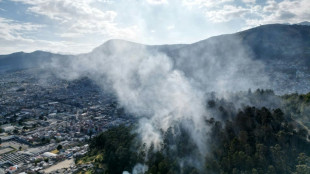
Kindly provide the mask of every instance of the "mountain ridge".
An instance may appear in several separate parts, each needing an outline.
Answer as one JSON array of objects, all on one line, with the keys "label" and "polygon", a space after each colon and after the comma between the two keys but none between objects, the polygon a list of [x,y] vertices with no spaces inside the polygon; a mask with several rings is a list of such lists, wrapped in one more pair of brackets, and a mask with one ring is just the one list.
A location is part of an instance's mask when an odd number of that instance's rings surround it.
[{"label": "mountain ridge", "polygon": [[[224,37],[227,37],[235,35],[243,35],[256,30],[260,30],[273,27],[284,27],[288,28],[295,27],[301,27],[299,28],[305,27],[309,30],[310,30],[310,26],[304,25],[300,25],[305,22],[301,22],[301,23],[291,25],[281,24],[271,24],[263,25],[252,28],[234,33],[230,34],[225,34],[214,36],[191,43],[173,44],[153,44],[155,45],[149,44],[144,44],[136,42],[126,40],[122,39],[111,39],[106,41],[102,44],[94,48],[91,52],[95,50],[98,48],[109,45],[112,43],[119,43],[117,44],[124,43],[138,45],[142,45],[148,47],[156,47],[173,46],[177,46],[181,47],[186,46],[198,44],[206,41],[211,39],[216,39]],[[8,54],[6,54],[0,55],[0,59],[3,59],[5,55],[6,56],[14,55],[19,54],[28,54],[43,53],[56,55],[71,56],[76,56],[73,54],[68,54],[54,53],[46,51],[38,50],[36,50],[32,52],[25,52],[21,51]],[[89,52],[87,53],[83,53],[81,54],[86,54],[91,53]],[[304,21],[308,23],[310,22]]]},{"label": "mountain ridge", "polygon": [[[216,80],[217,76],[212,75],[215,73],[222,77],[225,73],[215,72],[219,69],[226,70],[231,70],[231,66],[239,67],[234,72],[237,79],[242,77],[250,72],[252,78],[259,78],[259,73],[264,72],[272,79],[276,79],[274,83],[278,86],[276,89],[284,86],[288,86],[285,92],[306,92],[310,91],[308,82],[310,75],[310,26],[301,25],[268,24],[235,33],[215,36],[196,42],[189,44],[151,45],[146,45],[124,40],[116,39],[109,40],[92,50],[91,52],[78,55],[67,55],[57,54],[41,51],[37,51],[30,53],[19,52],[0,56],[0,72],[22,69],[33,68],[39,68],[42,64],[47,65],[55,58],[61,59],[73,59],[82,56],[99,56],[122,55],[131,54],[131,56],[135,56],[134,50],[144,49],[148,51],[161,53],[171,58],[172,68],[182,71],[188,78],[194,78],[199,81]],[[261,66],[260,70],[249,72],[254,68]],[[290,86],[287,82],[293,83]],[[296,83],[298,87],[293,87]],[[303,86],[298,86],[298,84],[303,84]]]}]

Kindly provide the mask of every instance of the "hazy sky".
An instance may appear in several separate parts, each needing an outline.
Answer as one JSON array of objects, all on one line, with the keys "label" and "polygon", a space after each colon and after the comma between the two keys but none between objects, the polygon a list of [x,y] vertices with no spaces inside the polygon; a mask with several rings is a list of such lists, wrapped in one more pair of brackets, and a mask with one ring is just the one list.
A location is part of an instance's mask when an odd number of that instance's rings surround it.
[{"label": "hazy sky", "polygon": [[0,54],[5,54],[20,51],[30,52],[36,50],[43,50],[64,53],[78,53],[89,52],[95,47],[110,39],[123,39],[148,44],[159,44],[190,43],[217,35],[235,32],[263,24],[274,23],[295,23],[310,20],[310,0],[0,0]]}]

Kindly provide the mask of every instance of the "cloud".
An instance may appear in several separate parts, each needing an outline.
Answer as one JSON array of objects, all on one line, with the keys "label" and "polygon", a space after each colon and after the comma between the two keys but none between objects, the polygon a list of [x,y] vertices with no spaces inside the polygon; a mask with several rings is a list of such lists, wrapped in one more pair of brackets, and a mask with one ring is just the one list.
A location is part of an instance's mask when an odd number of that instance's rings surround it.
[{"label": "cloud", "polygon": [[261,17],[254,19],[245,19],[247,24],[249,27],[266,24],[277,23],[293,23],[291,24],[298,23],[304,21],[306,21],[310,19],[310,2],[307,0],[285,0],[281,2],[277,2],[274,0],[268,0],[265,6],[261,6],[257,8],[257,14]]},{"label": "cloud", "polygon": [[92,34],[100,34],[108,38],[117,38],[132,39],[136,37],[137,30],[136,26],[123,27],[119,27],[115,21],[115,19],[117,16],[117,12],[110,10],[106,10],[104,11],[97,8],[92,4],[98,1],[92,0],[79,1],[71,0],[14,0],[14,1],[23,3],[29,5],[28,11],[32,13],[42,15],[47,17],[57,22],[62,30],[61,32],[61,36],[68,37],[75,37],[83,35]]},{"label": "cloud", "polygon": [[235,0],[215,0],[217,1],[211,0],[183,0],[182,3],[183,5],[188,6],[199,6],[201,8],[212,8],[217,7],[223,4],[230,3],[228,2],[232,2]]},{"label": "cloud", "polygon": [[148,3],[151,4],[155,5],[162,4],[167,4],[168,3],[167,0],[147,0]]},{"label": "cloud", "polygon": [[183,3],[189,6],[195,5],[200,7],[205,14],[207,19],[215,23],[222,23],[231,21],[237,19],[243,21],[247,28],[256,26],[264,24],[277,23],[297,23],[302,21],[306,21],[310,19],[310,2],[307,0],[283,0],[279,2],[272,0],[268,0],[264,3],[258,4],[257,5],[256,0],[241,0],[245,5],[227,0],[216,1],[204,0],[192,1],[188,0],[184,0]]},{"label": "cloud", "polygon": [[45,1],[35,0],[30,1],[20,0],[16,0],[19,1],[32,5],[29,9],[29,11],[42,15],[45,15],[52,19],[58,20],[64,23],[65,23],[78,18],[78,20],[84,21],[89,20],[100,20],[110,22],[114,20],[115,16],[117,15],[116,12],[112,11],[105,11],[105,12],[98,9],[90,6],[90,2],[93,2],[91,1],[77,1],[67,0],[61,1],[57,0],[53,1],[49,0]]},{"label": "cloud", "polygon": [[168,27],[167,25],[167,30],[171,30],[175,29],[175,25],[169,25]]},{"label": "cloud", "polygon": [[[47,26],[34,24],[31,23],[18,21],[1,17],[0,18],[0,54],[8,54],[13,52],[20,51],[31,52],[37,50],[41,50],[54,52],[69,53],[80,53],[87,52],[95,47],[97,45],[86,43],[81,43],[66,41],[50,41],[36,38],[33,33],[39,32]],[[75,51],[79,49],[79,52]]]},{"label": "cloud", "polygon": [[218,10],[216,10],[206,11],[206,15],[208,19],[214,22],[226,22],[236,18],[244,17],[245,14],[249,12],[249,9],[244,8],[242,7],[238,7],[230,5],[225,5],[224,7]]},{"label": "cloud", "polygon": [[241,0],[245,3],[256,3],[256,0]]},{"label": "cloud", "polygon": [[43,26],[41,25],[37,25],[29,23],[21,22],[4,18],[0,17],[0,39],[11,41],[14,40],[26,40],[25,35],[28,33],[33,32],[37,30]]},{"label": "cloud", "polygon": [[217,1],[209,0],[196,0],[198,1],[190,0],[183,0],[183,5],[190,7],[197,6],[202,12],[206,16],[207,20],[208,20],[214,23],[221,23],[228,22],[235,19],[244,19],[249,18],[247,14],[251,13],[252,9],[255,4],[256,0],[241,0],[243,1],[240,1],[247,5],[243,6],[242,7],[242,3],[238,3],[233,0],[221,0]]},{"label": "cloud", "polygon": [[[187,43],[192,42],[216,35],[234,32],[264,24],[277,23],[297,23],[310,20],[310,2],[307,0],[269,0],[264,1],[248,0],[180,0],[148,0],[144,1],[106,0],[85,0],[81,1],[69,0],[10,0],[18,3],[11,3],[12,6],[18,8],[25,7],[27,11],[13,12],[10,10],[0,8],[1,13],[13,15],[12,20],[14,20],[14,14],[21,13],[26,16],[23,20],[24,26],[18,26],[16,22],[1,21],[7,25],[13,26],[4,26],[1,32],[3,38],[12,39],[16,38],[23,39],[30,39],[33,43],[35,40],[62,44],[67,43],[79,45],[85,45],[85,47],[77,49],[76,53],[91,51],[90,46],[97,46],[110,39],[123,39],[141,43],[154,44],[160,44]],[[62,50],[53,50],[63,52],[68,50],[60,49]],[[15,47],[16,52],[22,48]],[[26,28],[32,26],[31,30]],[[30,43],[28,47],[33,46]],[[30,47],[25,50],[31,50]],[[40,32],[32,32],[40,30]]]}]

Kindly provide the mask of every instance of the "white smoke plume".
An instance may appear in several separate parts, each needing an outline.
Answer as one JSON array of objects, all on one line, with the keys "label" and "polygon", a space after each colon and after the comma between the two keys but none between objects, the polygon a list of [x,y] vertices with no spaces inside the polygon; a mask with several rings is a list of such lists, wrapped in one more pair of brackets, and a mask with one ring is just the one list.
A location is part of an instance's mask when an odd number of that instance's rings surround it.
[{"label": "white smoke plume", "polygon": [[[142,174],[146,172],[148,170],[148,166],[147,166],[139,163],[135,165],[133,169],[131,174]],[[125,171],[121,174],[130,174],[128,171]]]},{"label": "white smoke plume", "polygon": [[[93,79],[104,88],[110,88],[115,92],[120,104],[126,108],[128,112],[132,113],[141,118],[138,131],[140,133],[142,141],[146,143],[148,147],[153,144],[157,150],[162,142],[160,131],[166,131],[169,127],[184,121],[191,121],[191,125],[188,125],[191,135],[201,151],[206,152],[205,142],[201,142],[203,139],[200,134],[207,128],[203,126],[203,118],[206,114],[204,107],[204,102],[203,93],[199,90],[194,88],[189,81],[184,75],[183,72],[173,68],[173,65],[169,57],[161,53],[149,51],[143,46],[121,41],[110,41],[103,46],[103,49],[109,48],[109,51],[113,50],[113,55],[107,51],[100,48],[87,55],[81,55],[69,62],[69,64],[59,62],[59,59],[55,59],[53,66],[62,78],[73,79],[83,76],[87,76]],[[70,65],[66,68],[60,65]]]},{"label": "white smoke plume", "polygon": [[[206,154],[207,150],[206,135],[208,128],[205,123],[205,119],[211,117],[206,108],[206,102],[205,93],[212,91],[222,92],[226,90],[244,90],[255,86],[258,82],[253,80],[253,76],[263,69],[260,64],[251,60],[245,50],[233,41],[232,48],[225,48],[227,52],[221,54],[227,54],[232,53],[230,62],[217,55],[217,52],[204,52],[203,45],[198,43],[195,47],[173,54],[171,50],[165,53],[159,48],[150,47],[124,41],[112,40],[97,48],[92,53],[81,55],[69,60],[54,59],[52,63],[48,65],[59,77],[72,80],[77,78],[86,76],[97,82],[100,86],[106,90],[112,90],[115,94],[119,102],[127,111],[139,117],[139,126],[137,130],[143,143],[150,147],[153,143],[155,150],[160,148],[163,141],[160,131],[165,131],[170,127],[181,125],[185,127],[201,154]],[[258,83],[265,82],[264,75]],[[200,53],[194,50],[200,48]],[[201,163],[203,163],[203,157],[201,157]]]}]

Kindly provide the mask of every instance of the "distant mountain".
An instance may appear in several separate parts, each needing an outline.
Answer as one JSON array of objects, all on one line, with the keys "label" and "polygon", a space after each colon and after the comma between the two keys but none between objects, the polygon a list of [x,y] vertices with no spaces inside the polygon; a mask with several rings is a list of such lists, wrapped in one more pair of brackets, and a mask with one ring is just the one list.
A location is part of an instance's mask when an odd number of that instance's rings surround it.
[{"label": "distant mountain", "polygon": [[[272,25],[265,25],[254,28],[233,34],[224,35],[212,37],[192,44],[168,45],[155,45],[149,46],[122,40],[110,40],[93,50],[93,52],[101,51],[101,52],[110,54],[123,48],[136,47],[145,47],[151,50],[157,50],[166,54],[172,57],[176,60],[182,57],[192,58],[193,55],[209,59],[203,56],[210,56],[223,57],[223,58],[231,61],[231,57],[235,57],[237,53],[234,47],[241,46],[252,54],[250,55],[255,59],[263,60],[282,59],[292,59],[299,58],[299,60],[308,64],[310,61],[310,26],[294,25],[270,24]],[[190,52],[190,55],[187,55],[186,52]]]},{"label": "distant mountain", "polygon": [[[171,57],[174,68],[182,71],[190,79],[194,79],[200,83],[203,88],[207,86],[212,90],[221,85],[233,90],[245,90],[241,87],[248,86],[262,88],[271,88],[283,92],[306,92],[310,91],[310,26],[296,25],[271,24],[261,26],[237,33],[212,37],[192,44],[170,45],[144,45],[121,40],[111,40],[93,50],[90,54],[108,56],[112,54],[122,52],[124,55],[135,54],[132,50],[142,48],[152,51],[161,52]],[[266,83],[267,77],[271,80]],[[241,84],[246,81],[247,84]]]},{"label": "distant mountain", "polygon": [[[220,80],[227,81],[227,84],[221,84],[224,86],[244,78],[252,79],[257,78],[257,80],[253,80],[253,86],[266,87],[258,80],[264,78],[262,71],[266,71],[268,76],[272,78],[274,84],[269,87],[277,89],[276,84],[282,88],[287,88],[285,92],[292,92],[297,91],[302,92],[306,92],[310,91],[310,26],[304,25],[293,25],[271,24],[261,26],[233,34],[223,35],[213,37],[191,44],[167,45],[145,45],[122,40],[110,40],[95,49],[90,53],[81,55],[109,56],[118,53],[123,52],[127,54],[136,54],[131,50],[142,48],[149,50],[151,52],[160,52],[169,56],[175,69],[183,71],[185,75],[200,82],[209,84],[216,83]],[[43,63],[50,62],[54,56],[61,59],[74,58],[75,56],[62,55],[39,51],[31,53],[27,53],[19,52],[8,55],[0,56],[0,71],[21,69],[38,67]],[[230,75],[228,79],[221,79],[227,76],[228,73]]]},{"label": "distant mountain", "polygon": [[[92,52],[97,52],[99,51],[106,54],[112,54],[117,51],[121,51],[122,48],[137,47],[144,47],[150,50],[156,50],[164,53],[172,57],[177,61],[178,57],[190,57],[192,55],[201,56],[208,60],[207,54],[208,55],[219,57],[220,56],[227,58],[236,56],[236,53],[233,48],[235,46],[243,46],[248,50],[252,52],[252,56],[256,59],[264,59],[268,60],[275,59],[290,59],[300,57],[299,60],[308,63],[310,54],[310,27],[303,25],[292,25],[273,24],[269,25],[265,25],[254,28],[233,34],[223,35],[213,37],[191,44],[165,45],[144,45],[123,40],[109,40],[102,45],[94,49]],[[19,68],[29,68],[36,67],[43,62],[48,62],[53,57],[70,57],[72,56],[56,54],[42,51],[37,51],[30,53],[18,52],[7,55],[0,55],[0,69],[2,70],[6,69],[9,70]],[[184,53],[191,52],[191,55],[187,55]]]},{"label": "distant mountain", "polygon": [[0,55],[0,72],[11,71],[23,69],[36,68],[40,67],[42,63],[50,62],[53,57],[62,58],[67,58],[71,56],[65,55],[55,54],[47,52],[41,51],[36,51],[31,53],[18,52],[7,55]]},{"label": "distant mountain", "polygon": [[306,21],[296,24],[299,25],[303,25],[310,26],[310,22]]},{"label": "distant mountain", "polygon": [[299,61],[303,61],[308,64],[310,60],[309,61],[310,53],[310,26],[292,25],[293,26],[287,25],[280,25],[274,24],[276,25],[268,25],[262,26],[245,31],[236,34],[242,41],[244,45],[248,45],[254,53],[255,58],[262,59],[272,59],[279,58],[283,59],[292,58],[294,59],[299,57]]}]

